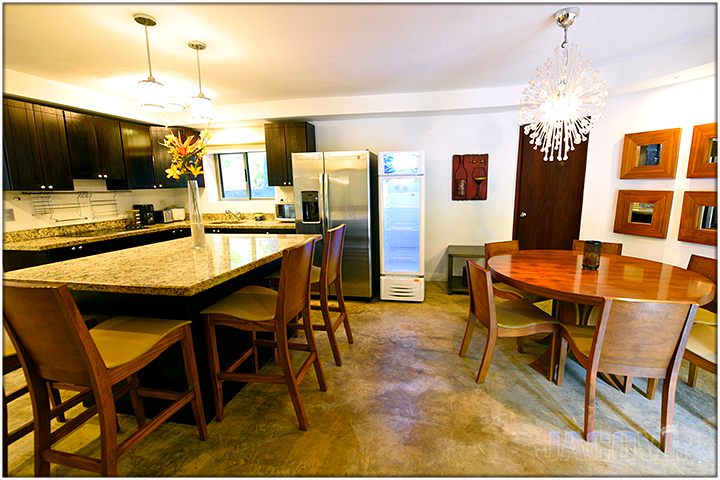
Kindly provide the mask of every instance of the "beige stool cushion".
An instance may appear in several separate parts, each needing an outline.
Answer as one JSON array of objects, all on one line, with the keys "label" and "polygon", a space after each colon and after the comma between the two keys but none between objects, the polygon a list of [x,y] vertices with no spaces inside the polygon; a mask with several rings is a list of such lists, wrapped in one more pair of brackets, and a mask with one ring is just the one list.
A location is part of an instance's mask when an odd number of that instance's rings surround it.
[{"label": "beige stool cushion", "polygon": [[497,282],[492,284],[495,289],[506,292],[510,292],[515,293],[523,297],[534,296],[530,293],[509,285],[502,282]]},{"label": "beige stool cushion", "polygon": [[213,314],[219,314],[228,315],[240,319],[248,321],[268,321],[274,319],[275,315],[278,293],[274,290],[259,286],[248,286],[226,297],[200,312],[202,315]]},{"label": "beige stool cushion", "polygon": [[114,368],[125,364],[139,357],[148,351],[166,335],[176,329],[192,322],[186,321],[139,317],[114,317],[100,324],[89,331],[107,367]]},{"label": "beige stool cushion", "polygon": [[686,349],[687,350],[712,363],[717,364],[717,327],[703,324],[694,324],[687,342]]},{"label": "beige stool cushion", "polygon": [[568,325],[563,325],[563,329],[569,333],[578,349],[584,356],[588,357],[590,354],[592,344],[595,332],[595,326],[590,326]]},{"label": "beige stool cushion", "polygon": [[716,326],[717,324],[717,314],[703,308],[699,308],[695,318],[694,323],[698,324],[702,324]]},{"label": "beige stool cushion", "polygon": [[522,328],[538,324],[560,323],[551,316],[528,301],[518,299],[516,300],[509,300],[497,302],[495,306],[498,326],[504,328]]}]

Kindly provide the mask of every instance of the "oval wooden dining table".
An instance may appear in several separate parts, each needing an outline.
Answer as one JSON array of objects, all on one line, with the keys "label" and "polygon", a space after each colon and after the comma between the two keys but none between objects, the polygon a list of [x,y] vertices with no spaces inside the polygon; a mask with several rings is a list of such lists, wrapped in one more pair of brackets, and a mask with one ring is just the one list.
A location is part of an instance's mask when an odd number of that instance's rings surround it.
[{"label": "oval wooden dining table", "polygon": [[703,305],[711,301],[715,290],[714,283],[702,275],[679,267],[655,261],[622,255],[602,254],[599,270],[582,269],[583,252],[568,250],[523,250],[509,254],[493,256],[488,262],[493,278],[526,291],[560,301],[586,305],[602,305],[602,297],[647,300],[694,302]]},{"label": "oval wooden dining table", "polygon": [[[576,304],[593,306],[602,304],[603,297],[626,299],[693,302],[703,306],[714,298],[715,284],[700,274],[668,264],[624,255],[602,254],[598,270],[582,269],[583,252],[567,250],[523,250],[508,254],[493,256],[487,263],[493,278],[528,292],[556,300],[553,313],[561,322],[572,324],[577,322]],[[530,365],[543,374],[547,373],[547,352]],[[611,381],[616,386],[627,393],[629,386],[622,387]]]}]

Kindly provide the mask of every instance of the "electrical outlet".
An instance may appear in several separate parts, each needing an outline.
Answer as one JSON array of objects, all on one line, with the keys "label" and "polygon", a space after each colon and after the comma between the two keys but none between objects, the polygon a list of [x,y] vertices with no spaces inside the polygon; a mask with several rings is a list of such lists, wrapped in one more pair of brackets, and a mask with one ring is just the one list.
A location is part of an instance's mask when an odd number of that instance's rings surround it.
[{"label": "electrical outlet", "polygon": [[9,221],[15,221],[14,210],[11,208],[6,208],[8,209],[4,209],[4,219],[6,222]]},{"label": "electrical outlet", "polygon": [[166,204],[166,203],[165,199],[159,199],[158,202],[159,206],[165,206]]}]

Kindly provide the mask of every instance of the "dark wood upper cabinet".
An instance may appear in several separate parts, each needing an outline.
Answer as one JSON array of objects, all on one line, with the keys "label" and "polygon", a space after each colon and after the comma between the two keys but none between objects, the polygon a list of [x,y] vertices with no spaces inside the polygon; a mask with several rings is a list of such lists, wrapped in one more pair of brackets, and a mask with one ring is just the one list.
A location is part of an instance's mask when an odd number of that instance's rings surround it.
[{"label": "dark wood upper cabinet", "polygon": [[[185,188],[187,185],[187,180],[183,175],[178,179],[168,178],[165,170],[169,168],[172,162],[172,156],[168,151],[167,147],[162,145],[169,131],[164,127],[159,127],[151,126],[150,133],[152,144],[154,165],[156,180],[158,188]],[[180,139],[184,142],[189,136],[193,136],[193,142],[198,139],[200,132],[192,129],[170,127],[174,135],[180,135]],[[197,177],[199,187],[204,187],[204,174]]]},{"label": "dark wood upper cabinet", "polygon": [[36,190],[40,191],[61,190],[73,190],[73,184],[64,120],[62,110],[11,99],[3,98],[4,114],[4,145],[6,156],[4,185],[8,185],[13,190]]},{"label": "dark wood upper cabinet", "polygon": [[70,156],[73,174],[73,178],[90,179],[103,179],[113,185],[107,188],[127,188],[120,127],[120,122],[113,119],[74,112],[64,111]]},{"label": "dark wood upper cabinet", "polygon": [[315,126],[306,122],[265,123],[265,138],[268,173],[268,185],[273,186],[291,186],[293,181],[292,160],[292,153],[309,152],[315,151]]},{"label": "dark wood upper cabinet", "polygon": [[93,117],[94,116],[65,110],[64,114],[72,169],[74,178],[83,179],[93,179],[102,178],[102,173]]},{"label": "dark wood upper cabinet", "polygon": [[148,125],[122,121],[120,125],[127,185],[126,188],[133,189],[148,189],[155,187],[155,174],[153,165],[151,139]]}]

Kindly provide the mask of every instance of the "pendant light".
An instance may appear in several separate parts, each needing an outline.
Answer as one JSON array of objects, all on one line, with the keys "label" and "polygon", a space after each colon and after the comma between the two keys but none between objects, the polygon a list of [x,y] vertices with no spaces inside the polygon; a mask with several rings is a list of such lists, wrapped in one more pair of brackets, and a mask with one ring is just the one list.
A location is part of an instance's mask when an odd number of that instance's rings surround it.
[{"label": "pendant light", "polygon": [[203,95],[202,91],[199,55],[199,51],[206,49],[206,44],[198,41],[191,41],[187,45],[196,51],[197,55],[198,73],[199,92],[197,96],[191,98],[191,119],[197,121],[210,121],[212,118],[212,101]]},{"label": "pendant light", "polygon": [[161,112],[166,111],[166,101],[163,84],[156,81],[152,74],[151,60],[147,27],[155,26],[157,22],[154,18],[146,14],[139,13],[133,15],[134,20],[145,27],[146,42],[149,71],[148,79],[138,82],[140,89],[140,107],[145,110],[155,112]]},{"label": "pendant light", "polygon": [[587,140],[587,136],[602,116],[602,111],[606,106],[607,91],[602,88],[606,81],[598,79],[599,71],[590,72],[592,60],[587,60],[579,53],[577,44],[567,45],[567,30],[577,19],[579,12],[578,7],[568,7],[555,12],[555,23],[564,30],[564,41],[555,50],[555,58],[548,58],[544,68],[538,67],[537,80],[533,79],[529,81],[530,87],[523,90],[524,97],[520,102],[521,125],[525,124],[524,129],[525,134],[530,136],[530,143],[544,153],[544,159],[563,161],[568,159],[568,151],[575,150],[575,145]]}]

